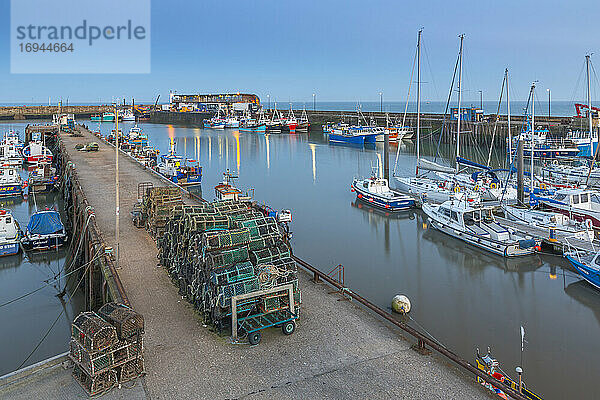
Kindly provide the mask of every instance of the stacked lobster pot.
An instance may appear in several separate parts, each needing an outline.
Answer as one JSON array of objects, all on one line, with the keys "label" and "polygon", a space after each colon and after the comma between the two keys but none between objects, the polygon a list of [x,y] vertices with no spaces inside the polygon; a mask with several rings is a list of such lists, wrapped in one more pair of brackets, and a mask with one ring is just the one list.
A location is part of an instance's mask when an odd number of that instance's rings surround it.
[{"label": "stacked lobster pot", "polygon": [[107,303],[97,312],[84,312],[78,315],[72,324],[69,356],[74,363],[73,372],[74,378],[90,396],[95,396],[106,392],[116,385],[133,380],[144,373],[143,350],[144,318],[127,306],[116,303]]},{"label": "stacked lobster pot", "polygon": [[183,204],[181,192],[179,188],[173,187],[156,187],[148,189],[142,203],[142,217],[146,222],[146,230],[154,237],[161,237],[165,231],[165,226],[168,219],[173,208]]},{"label": "stacked lobster pot", "polygon": [[206,321],[211,323],[220,330],[230,326],[232,310],[231,300],[234,296],[250,294],[248,299],[237,303],[237,312],[247,316],[267,314],[290,307],[288,292],[282,291],[253,296],[251,294],[292,284],[296,315],[301,301],[296,265],[291,256],[291,249],[284,237],[282,229],[273,217],[266,217],[262,211],[251,204],[227,200],[193,206],[178,206],[173,208],[165,225],[166,233],[158,243],[160,262],[167,270],[183,295],[204,315]]}]

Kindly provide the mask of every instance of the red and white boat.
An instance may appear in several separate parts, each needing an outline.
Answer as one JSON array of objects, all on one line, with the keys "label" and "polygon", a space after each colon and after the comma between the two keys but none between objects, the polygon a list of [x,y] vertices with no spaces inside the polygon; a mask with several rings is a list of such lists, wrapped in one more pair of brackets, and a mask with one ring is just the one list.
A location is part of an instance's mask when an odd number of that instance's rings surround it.
[{"label": "red and white boat", "polygon": [[285,121],[284,125],[290,133],[295,133],[296,129],[298,126],[298,121],[295,116],[293,112],[292,106],[290,104],[290,108],[287,119]]},{"label": "red and white boat", "polygon": [[52,152],[40,142],[30,142],[30,144],[25,147],[22,152],[26,162],[32,164],[36,164],[40,162],[51,163],[53,158]]},{"label": "red and white boat", "polygon": [[556,191],[553,197],[542,197],[534,196],[534,198],[546,208],[560,213],[578,222],[584,222],[588,224],[592,224],[595,228],[600,228],[600,192],[594,190],[575,188],[565,188]]}]

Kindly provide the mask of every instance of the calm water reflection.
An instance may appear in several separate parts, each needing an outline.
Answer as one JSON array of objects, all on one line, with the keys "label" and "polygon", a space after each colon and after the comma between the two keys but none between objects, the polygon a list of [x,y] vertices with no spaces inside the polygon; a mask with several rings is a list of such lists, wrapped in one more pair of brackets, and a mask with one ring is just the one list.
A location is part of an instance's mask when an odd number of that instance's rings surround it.
[{"label": "calm water reflection", "polygon": [[[0,375],[13,371],[19,366],[44,336],[61,311],[65,311],[47,337],[26,364],[26,366],[68,350],[68,342],[70,335],[70,322],[83,307],[83,296],[77,293],[67,305],[68,296],[64,296],[64,301],[55,296],[64,289],[65,279],[61,279],[33,294],[8,305],[0,307]],[[44,286],[46,282],[55,279],[62,269],[66,255],[66,250],[41,253],[22,254],[8,257],[0,257],[0,305]],[[36,211],[32,196],[27,200],[20,198],[0,199],[0,208],[9,209],[24,231],[31,214]],[[56,194],[36,196],[36,203],[39,208],[49,207],[62,208],[62,203]],[[8,129],[20,130],[21,139],[26,123],[0,123],[0,136]],[[21,173],[25,180],[27,173],[23,169]]]},{"label": "calm water reflection", "polygon": [[[577,398],[591,398],[600,368],[596,359],[600,334],[600,293],[583,284],[570,272],[563,278],[563,260],[556,258],[545,259],[538,256],[508,260],[488,254],[429,228],[418,210],[390,216],[355,202],[350,186],[353,177],[368,175],[382,150],[380,144],[370,149],[360,147],[330,146],[322,133],[298,135],[263,135],[164,125],[140,124],[154,145],[166,153],[170,137],[175,140],[178,152],[199,161],[203,167],[203,185],[205,198],[214,199],[213,189],[227,167],[239,174],[238,187],[255,190],[255,198],[277,209],[288,208],[293,210],[294,253],[323,270],[328,270],[340,263],[344,265],[347,286],[387,309],[394,294],[406,294],[414,305],[410,315],[440,341],[471,361],[477,348],[491,347],[506,371],[511,373],[520,362],[520,325],[525,327],[527,340],[523,361],[526,382],[549,399]],[[398,174],[411,174],[414,170],[413,143],[401,144]],[[113,125],[102,125],[101,129],[107,133]],[[123,124],[124,131],[132,125]]]}]

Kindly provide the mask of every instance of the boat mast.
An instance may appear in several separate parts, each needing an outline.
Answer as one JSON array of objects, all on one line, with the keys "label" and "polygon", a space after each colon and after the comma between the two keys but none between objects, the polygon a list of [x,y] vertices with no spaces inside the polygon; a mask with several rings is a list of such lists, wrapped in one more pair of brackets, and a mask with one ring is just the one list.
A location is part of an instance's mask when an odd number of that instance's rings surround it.
[{"label": "boat mast", "polygon": [[120,205],[119,188],[120,190],[119,171],[119,130],[118,117],[119,117],[117,105],[115,102],[115,194],[115,200],[116,212],[115,227],[116,251],[115,255],[116,263],[116,268],[118,269],[120,265],[119,262],[119,252],[120,230],[119,223]]},{"label": "boat mast", "polygon": [[461,112],[462,85],[462,58],[463,44],[464,34],[460,35],[459,66],[458,94],[458,114],[457,127],[456,150],[456,173],[458,173],[459,167],[458,159],[460,154],[460,134]]},{"label": "boat mast", "polygon": [[592,115],[591,100],[590,77],[590,55],[586,55],[586,61],[587,83],[587,93],[588,113],[589,129],[590,151],[590,156],[592,156],[594,152],[593,147],[593,138]]},{"label": "boat mast", "polygon": [[417,159],[416,172],[416,176],[418,176],[420,159],[420,105],[421,107],[420,100],[420,75],[421,69],[420,65],[421,51],[421,40],[422,28],[418,31],[417,54],[417,136],[416,153]]},{"label": "boat mast", "polygon": [[507,98],[507,110],[508,132],[508,139],[509,161],[509,169],[512,164],[512,149],[511,126],[511,118],[510,109],[509,86],[509,79],[508,68],[506,68],[505,71],[506,88]]},{"label": "boat mast", "polygon": [[531,152],[530,156],[531,160],[530,167],[530,177],[531,181],[530,190],[530,197],[533,193],[534,187],[534,156],[535,142],[534,138],[535,128],[535,82],[533,82],[531,90],[532,108],[531,131]]}]

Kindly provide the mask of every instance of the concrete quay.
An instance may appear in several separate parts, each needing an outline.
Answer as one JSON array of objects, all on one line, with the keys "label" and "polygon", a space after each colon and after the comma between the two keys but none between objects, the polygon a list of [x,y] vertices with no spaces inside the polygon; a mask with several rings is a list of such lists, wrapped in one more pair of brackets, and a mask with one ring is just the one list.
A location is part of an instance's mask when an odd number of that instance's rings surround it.
[{"label": "concrete quay", "polygon": [[[179,296],[167,273],[157,265],[157,247],[145,230],[136,228],[130,220],[129,211],[137,199],[137,186],[139,182],[151,181],[156,186],[165,184],[163,180],[126,156],[120,158],[121,234],[119,274],[132,306],[145,317],[145,367],[148,374],[131,388],[116,388],[103,397],[134,399],[140,398],[161,399],[185,398],[210,399],[275,398],[279,399],[354,398],[384,399],[391,398],[416,399],[488,399],[495,398],[469,375],[440,357],[433,355],[423,356],[411,349],[411,342],[383,321],[352,302],[344,301],[326,285],[313,283],[309,274],[299,271],[303,303],[297,330],[292,336],[284,336],[279,329],[266,330],[260,345],[232,344],[203,325],[200,317],[191,306]],[[82,187],[95,211],[97,224],[108,246],[115,246],[115,198],[114,173],[115,149],[83,129],[83,137],[62,136],[62,140],[78,172]],[[37,372],[26,380],[0,385],[0,399],[30,398],[86,398],[84,392],[70,376],[70,371],[55,367],[51,373]],[[101,149],[97,152],[77,152],[74,145],[98,141]]]}]

